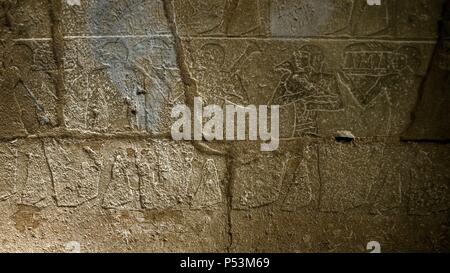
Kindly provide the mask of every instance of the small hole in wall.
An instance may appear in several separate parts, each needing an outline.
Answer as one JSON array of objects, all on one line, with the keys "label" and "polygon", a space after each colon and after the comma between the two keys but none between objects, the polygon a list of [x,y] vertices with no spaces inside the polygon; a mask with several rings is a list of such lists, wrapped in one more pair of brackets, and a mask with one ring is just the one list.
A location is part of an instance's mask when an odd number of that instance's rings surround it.
[{"label": "small hole in wall", "polygon": [[354,141],[355,137],[350,131],[337,131],[335,138],[336,142],[343,143],[350,143]]},{"label": "small hole in wall", "polygon": [[337,136],[338,137],[335,137],[336,142],[343,143],[350,143],[355,139],[353,138],[345,137],[341,137]]}]

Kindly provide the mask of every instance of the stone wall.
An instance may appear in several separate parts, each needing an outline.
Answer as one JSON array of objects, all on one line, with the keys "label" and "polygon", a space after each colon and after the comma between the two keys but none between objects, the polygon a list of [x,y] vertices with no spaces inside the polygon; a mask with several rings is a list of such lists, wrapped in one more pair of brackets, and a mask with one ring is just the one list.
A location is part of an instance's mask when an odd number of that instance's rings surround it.
[{"label": "stone wall", "polygon": [[[0,252],[38,251],[55,252],[69,251],[75,241],[83,252],[254,252],[365,252],[368,241],[379,241],[384,252],[449,251],[450,157],[449,7],[445,0],[381,0],[381,6],[372,6],[362,0],[0,0]],[[281,104],[281,144],[277,152],[263,153],[258,142],[206,142],[172,141],[170,133],[172,106],[182,103],[191,105],[194,96],[201,96],[207,104]]]}]

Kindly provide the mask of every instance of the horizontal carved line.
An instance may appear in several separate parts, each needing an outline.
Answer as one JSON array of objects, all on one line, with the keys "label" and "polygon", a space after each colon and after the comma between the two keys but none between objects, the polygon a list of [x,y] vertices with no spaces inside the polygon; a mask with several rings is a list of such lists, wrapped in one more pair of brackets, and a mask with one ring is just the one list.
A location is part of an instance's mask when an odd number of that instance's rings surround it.
[{"label": "horizontal carved line", "polygon": [[[202,40],[250,40],[273,41],[309,41],[313,40],[320,41],[335,41],[340,42],[344,41],[375,42],[402,43],[434,44],[437,42],[437,38],[422,39],[398,38],[393,39],[391,38],[384,38],[376,37],[378,38],[358,37],[326,37],[322,36],[286,37],[279,36],[277,37],[245,37],[223,36],[191,36],[181,35],[181,39]],[[116,39],[122,38],[133,39],[138,38],[142,39],[149,38],[170,38],[173,36],[169,34],[157,34],[153,35],[91,35],[69,36],[64,36],[64,39],[68,40],[87,39]],[[12,41],[38,41],[47,42],[52,40],[52,38],[17,38]]]}]

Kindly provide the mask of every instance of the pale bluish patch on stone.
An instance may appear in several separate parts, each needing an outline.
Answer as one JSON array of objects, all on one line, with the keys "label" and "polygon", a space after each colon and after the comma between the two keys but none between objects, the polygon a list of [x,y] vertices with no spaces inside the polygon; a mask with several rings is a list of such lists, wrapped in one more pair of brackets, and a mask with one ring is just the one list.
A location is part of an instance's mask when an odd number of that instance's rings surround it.
[{"label": "pale bluish patch on stone", "polygon": [[176,54],[173,45],[173,38],[167,34],[167,25],[161,16],[162,8],[160,1],[153,1],[131,0],[117,2],[104,0],[100,0],[93,3],[89,16],[89,27],[96,38],[91,40],[91,48],[96,59],[106,68],[108,76],[118,91],[118,95],[122,96],[126,104],[129,104],[135,117],[135,127],[140,130],[158,130],[161,120],[160,113],[164,104],[168,102],[174,82],[173,78],[177,76]]}]

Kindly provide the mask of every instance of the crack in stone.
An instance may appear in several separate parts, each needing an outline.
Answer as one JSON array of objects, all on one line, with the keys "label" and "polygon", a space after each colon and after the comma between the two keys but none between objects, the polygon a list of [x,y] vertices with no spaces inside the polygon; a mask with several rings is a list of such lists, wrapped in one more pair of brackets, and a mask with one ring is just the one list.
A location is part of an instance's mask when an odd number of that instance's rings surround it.
[{"label": "crack in stone", "polygon": [[[191,74],[187,60],[186,54],[180,34],[179,36],[176,20],[176,15],[174,9],[173,0],[164,0],[163,3],[165,15],[168,21],[169,28],[173,36],[176,56],[177,64],[179,68],[180,72],[181,79],[184,86],[185,92],[185,103],[190,109],[194,109],[194,101],[195,97],[202,97],[198,91],[198,86],[197,81]],[[225,155],[225,152],[216,150],[203,143],[197,141],[193,141],[193,146],[198,150],[206,154],[213,155]]]},{"label": "crack in stone", "polygon": [[62,20],[63,16],[62,5],[62,1],[58,0],[48,0],[50,17],[51,21],[52,41],[53,53],[57,68],[56,75],[55,83],[56,87],[56,95],[58,99],[57,113],[58,127],[65,127],[64,109],[65,105],[65,95],[66,93],[64,79],[64,58],[65,46]]},{"label": "crack in stone", "polygon": [[[190,109],[194,109],[194,99],[201,96],[198,91],[198,85],[196,79],[194,79],[190,71],[186,58],[185,50],[177,28],[176,19],[173,2],[172,0],[163,0],[165,15],[168,21],[169,27],[174,39],[176,58],[178,67],[179,67],[181,79],[183,83],[185,91],[185,103]],[[233,157],[229,153],[216,150],[203,143],[197,141],[193,141],[192,144],[198,150],[203,153],[211,155],[219,155],[226,156],[227,166],[227,171],[228,183],[226,191],[227,203],[227,231],[229,238],[229,246],[227,246],[227,251],[229,253],[233,244],[232,223],[232,214],[231,216],[232,209],[233,171]]]}]

